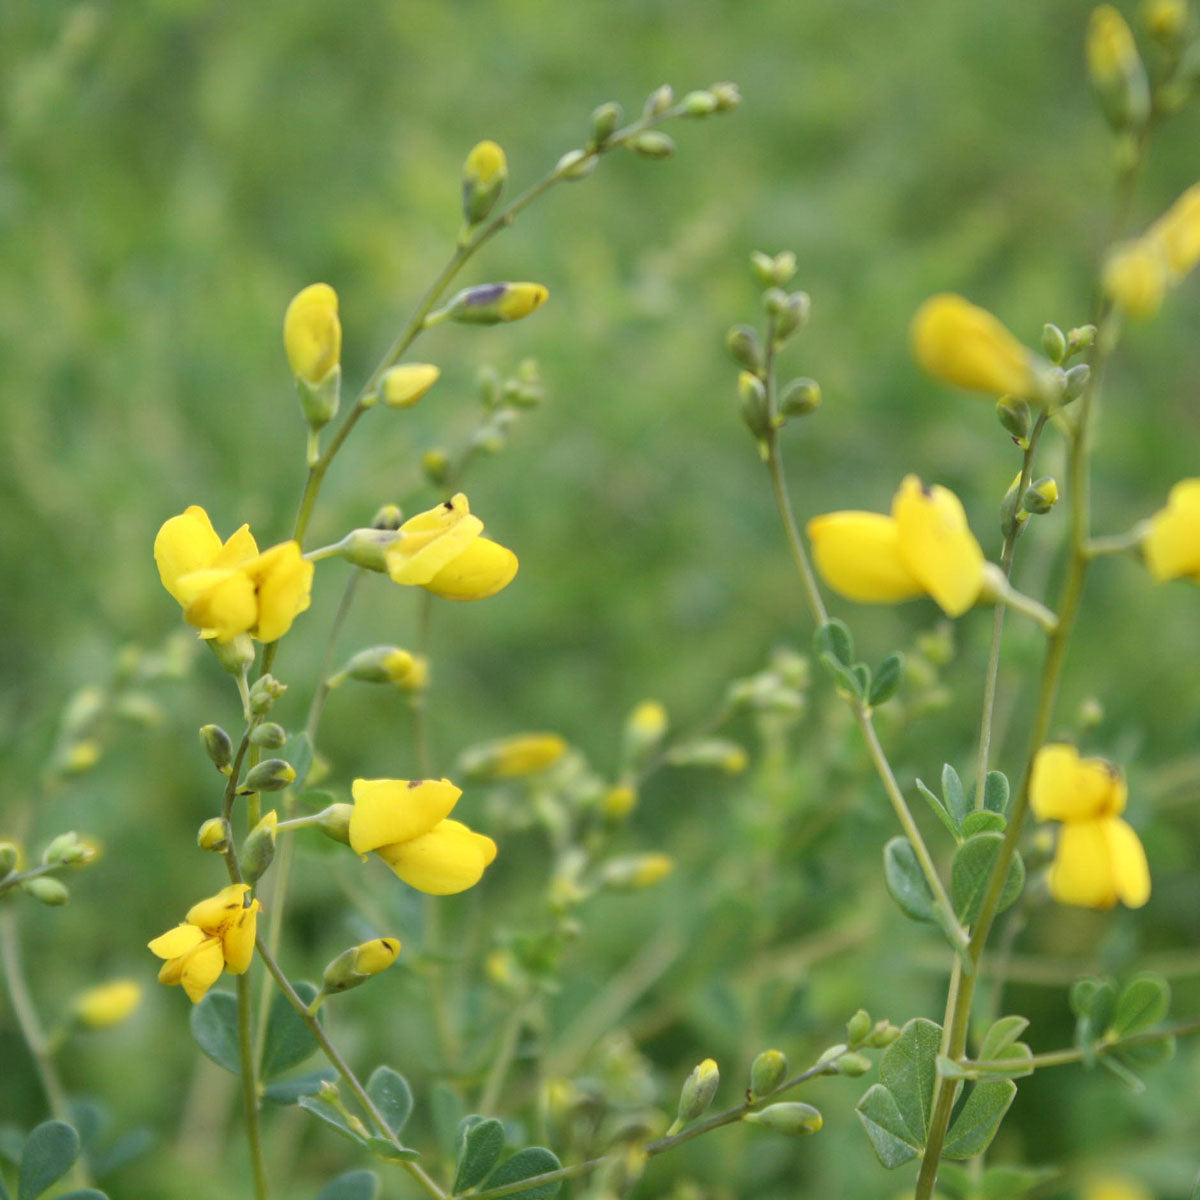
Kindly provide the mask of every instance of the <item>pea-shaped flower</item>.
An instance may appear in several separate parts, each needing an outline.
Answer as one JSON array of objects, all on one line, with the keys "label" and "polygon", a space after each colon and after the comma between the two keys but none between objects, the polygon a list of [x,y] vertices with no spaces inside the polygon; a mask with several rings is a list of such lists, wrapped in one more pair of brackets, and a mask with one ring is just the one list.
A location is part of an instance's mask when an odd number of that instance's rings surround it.
[{"label": "pea-shaped flower", "polygon": [[350,846],[360,855],[375,851],[405,883],[425,893],[439,895],[459,893],[475,885],[497,853],[493,839],[474,832],[462,823],[447,818],[462,791],[447,779],[429,780],[356,779],[351,787],[354,800],[348,831]]},{"label": "pea-shaped flower", "polygon": [[397,583],[420,586],[443,598],[462,601],[486,598],[503,589],[517,573],[518,561],[512,551],[482,536],[483,522],[471,513],[466,495],[458,493],[448,501],[409,519],[400,526],[399,535],[386,551],[385,562],[390,577]]},{"label": "pea-shaped flower", "polygon": [[1050,743],[1039,751],[1034,762],[1030,795],[1032,809],[1038,820],[1062,822],[1048,881],[1051,894],[1059,903],[1099,909],[1112,908],[1119,900],[1131,909],[1145,905],[1150,893],[1150,878],[1145,853],[1137,834],[1120,816],[1126,806],[1127,790],[1123,774],[1112,764],[1100,758],[1081,758],[1074,746]]},{"label": "pea-shaped flower", "polygon": [[951,618],[961,615],[978,600],[986,578],[983,552],[969,528],[961,502],[949,489],[939,486],[926,487],[914,474],[904,478],[893,501],[891,515],[856,511],[840,511],[812,518],[807,526],[817,568],[828,585],[846,598],[865,603],[892,603],[928,594]]},{"label": "pea-shaped flower", "polygon": [[248,970],[255,945],[257,913],[261,910],[261,902],[247,898],[251,888],[245,884],[233,884],[190,908],[184,922],[148,943],[149,950],[165,961],[158,975],[159,981],[167,985],[182,985],[191,1002],[198,1003],[226,969],[232,974],[243,974]]},{"label": "pea-shaped flower", "polygon": [[333,288],[324,283],[314,283],[302,289],[289,304],[284,317],[284,346],[293,373],[298,379],[313,385],[319,384],[340,364],[342,333],[338,312],[338,297]]},{"label": "pea-shaped flower", "polygon": [[1142,547],[1146,562],[1155,579],[1161,582],[1184,577],[1200,584],[1200,478],[1189,478],[1179,482],[1170,490],[1167,506],[1149,519]]},{"label": "pea-shaped flower", "polygon": [[191,505],[185,512],[164,522],[155,539],[154,554],[164,588],[182,605],[185,619],[201,631],[201,636],[224,643],[247,631],[263,642],[275,641],[288,631],[295,616],[309,607],[313,565],[303,559],[298,542],[287,541],[260,553],[247,524],[242,526],[223,544],[203,507]]}]

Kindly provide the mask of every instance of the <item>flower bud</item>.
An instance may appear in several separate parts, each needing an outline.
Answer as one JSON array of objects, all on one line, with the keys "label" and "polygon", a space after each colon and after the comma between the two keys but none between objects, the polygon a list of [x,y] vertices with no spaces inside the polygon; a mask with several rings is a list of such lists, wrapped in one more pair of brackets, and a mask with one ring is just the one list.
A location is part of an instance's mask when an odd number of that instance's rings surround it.
[{"label": "flower bud", "polygon": [[1188,22],[1188,7],[1187,0],[1146,0],[1142,7],[1142,16],[1146,29],[1155,40],[1166,46],[1170,46],[1179,41],[1186,31]]},{"label": "flower bud", "polygon": [[781,391],[779,402],[779,414],[784,417],[801,417],[813,412],[821,403],[821,387],[815,380],[802,377],[791,380]]},{"label": "flower bud", "polygon": [[774,330],[775,345],[780,345],[798,329],[807,323],[811,308],[811,300],[807,293],[798,291],[786,295],[785,301],[776,315]]},{"label": "flower bud", "polygon": [[251,744],[267,749],[279,749],[286,743],[287,737],[286,731],[278,723],[268,722],[256,726],[251,733],[249,740]]},{"label": "flower bud", "polygon": [[478,285],[459,292],[450,302],[444,311],[449,318],[457,322],[489,325],[521,319],[536,311],[548,297],[548,289],[540,284],[528,282],[506,282]]},{"label": "flower bud", "polygon": [[203,822],[199,829],[197,836],[197,844],[199,848],[205,851],[224,854],[231,844],[231,830],[228,822],[223,817],[213,817]]},{"label": "flower bud", "polygon": [[871,1032],[872,1024],[869,1013],[864,1009],[860,1008],[847,1023],[847,1040],[850,1045],[855,1046],[863,1042]]},{"label": "flower bud", "polygon": [[380,645],[357,652],[334,678],[339,681],[344,676],[363,682],[401,684],[411,675],[415,659],[410,652],[392,645]]},{"label": "flower bud", "polygon": [[222,642],[215,638],[205,639],[205,643],[209,648],[223,670],[235,676],[241,676],[255,660],[255,651],[253,642],[248,634],[242,632],[227,642]]},{"label": "flower bud", "polygon": [[19,885],[23,891],[46,906],[61,906],[69,903],[70,893],[66,886],[56,879],[49,876],[39,876],[23,880]]},{"label": "flower bud", "polygon": [[667,732],[669,720],[667,711],[661,703],[653,699],[642,701],[633,708],[626,718],[623,731],[623,757],[629,764],[641,764],[660,746]]},{"label": "flower bud", "polygon": [[551,733],[533,733],[495,740],[469,748],[459,758],[459,771],[470,779],[478,781],[492,781],[522,777],[538,773],[557,762],[567,750],[567,743],[559,735]]},{"label": "flower bud", "polygon": [[271,864],[275,855],[276,841],[277,814],[274,809],[265,814],[246,837],[239,856],[239,861],[245,881],[253,885],[267,870]]},{"label": "flower bud", "polygon": [[75,832],[69,831],[54,837],[47,845],[42,854],[41,860],[43,864],[53,864],[66,863],[79,844],[78,837]]},{"label": "flower bud", "polygon": [[650,93],[646,101],[643,111],[644,118],[653,118],[661,115],[669,109],[674,102],[674,95],[673,88],[668,84],[664,84]]},{"label": "flower bud", "polygon": [[779,1050],[769,1049],[760,1053],[753,1061],[750,1074],[750,1092],[752,1097],[758,1098],[775,1091],[787,1076],[789,1063],[786,1055]]},{"label": "flower bud", "polygon": [[1041,343],[1043,352],[1054,364],[1060,364],[1065,356],[1067,345],[1066,336],[1058,326],[1052,323],[1046,323],[1043,328]]},{"label": "flower bud", "polygon": [[250,708],[253,715],[260,716],[265,715],[273,705],[287,690],[287,686],[268,673],[255,680],[250,689]]},{"label": "flower bud", "polygon": [[1080,363],[1065,372],[1065,385],[1063,391],[1063,403],[1071,402],[1080,396],[1086,387],[1091,374],[1091,368],[1088,364]]},{"label": "flower bud", "polygon": [[732,110],[738,107],[742,99],[737,84],[730,82],[722,82],[711,85],[710,89],[717,101],[717,111],[723,112]]},{"label": "flower bud", "polygon": [[749,1112],[742,1119],[746,1122],[760,1124],[778,1132],[801,1136],[814,1134],[822,1128],[823,1120],[821,1113],[814,1107],[805,1103],[792,1101],[773,1104],[757,1112]]},{"label": "flower bud", "polygon": [[240,795],[258,792],[269,792],[282,790],[289,786],[296,778],[295,769],[283,759],[274,758],[264,760],[250,769],[245,778],[243,785],[239,790]]},{"label": "flower bud", "polygon": [[685,114],[692,117],[704,117],[718,110],[718,102],[716,97],[712,92],[705,90],[696,90],[685,95],[682,104]]},{"label": "flower bud", "polygon": [[886,1019],[882,1019],[876,1023],[869,1040],[869,1045],[875,1048],[885,1048],[897,1040],[901,1034],[901,1030]]},{"label": "flower bud", "polygon": [[567,181],[580,181],[590,176],[598,164],[598,158],[594,153],[578,149],[574,149],[561,156],[555,168],[555,174],[560,178]]},{"label": "flower bud", "polygon": [[1089,76],[1110,126],[1119,131],[1142,127],[1149,113],[1150,97],[1146,74],[1130,29],[1118,10],[1110,4],[1102,4],[1092,12],[1087,31],[1086,54]]},{"label": "flower bud", "polygon": [[630,785],[618,785],[611,788],[605,793],[601,802],[601,809],[606,819],[615,822],[623,821],[630,815],[637,803],[637,790]]},{"label": "flower bud", "polygon": [[1032,429],[1032,417],[1030,405],[1027,401],[1009,396],[1004,396],[997,403],[997,415],[1001,424],[1021,448],[1027,448],[1029,435]]},{"label": "flower bud", "polygon": [[435,364],[411,363],[393,367],[385,373],[380,382],[379,389],[380,397],[387,406],[398,409],[411,408],[430,390],[440,377],[441,371]]},{"label": "flower bud", "polygon": [[13,873],[19,860],[19,852],[16,846],[10,842],[0,842],[0,880]]},{"label": "flower bud", "polygon": [[336,803],[329,806],[317,815],[316,826],[330,839],[349,846],[349,826],[351,817],[353,813],[353,805],[346,803]]},{"label": "flower bud", "polygon": [[1109,253],[1103,268],[1102,281],[1105,293],[1121,310],[1134,319],[1147,319],[1155,315],[1161,306],[1168,281],[1167,264],[1159,246],[1149,237],[1119,245]]},{"label": "flower bud", "polygon": [[1171,276],[1172,281],[1176,282],[1190,272],[1200,261],[1200,184],[1195,184],[1182,194],[1161,218],[1153,224],[1143,240],[1151,241],[1159,247]]},{"label": "flower bud", "polygon": [[93,738],[85,738],[72,742],[59,757],[59,768],[66,774],[76,774],[84,772],[95,766],[102,756],[102,747],[99,741]]},{"label": "flower bud", "polygon": [[397,938],[383,937],[350,948],[340,954],[326,966],[323,976],[323,991],[329,994],[344,992],[360,985],[390,967],[395,961],[402,945]]},{"label": "flower bud", "polygon": [[374,530],[381,531],[397,531],[403,522],[403,511],[399,505],[393,504],[384,504],[376,513],[372,519],[370,527]]},{"label": "flower bud", "polygon": [[720,769],[730,774],[738,774],[746,768],[748,759],[744,748],[729,739],[709,738],[673,746],[666,757],[671,766],[682,766]]},{"label": "flower bud", "polygon": [[1036,481],[1027,488],[1022,499],[1021,506],[1025,512],[1036,515],[1043,515],[1049,512],[1059,500],[1059,491],[1056,481],[1051,477],[1046,476]]},{"label": "flower bud", "polygon": [[760,440],[766,437],[771,428],[768,399],[764,382],[755,374],[747,370],[740,372],[738,379],[738,394],[740,411],[744,422],[752,434]]},{"label": "flower bud", "polygon": [[233,757],[233,745],[229,734],[219,726],[214,724],[207,724],[199,730],[200,738],[205,751],[215,767],[219,770],[224,771],[229,767]]},{"label": "flower bud", "polygon": [[697,1119],[711,1106],[719,1085],[720,1077],[718,1065],[713,1059],[707,1058],[695,1067],[685,1081],[681,1089],[676,1123],[682,1125]]},{"label": "flower bud", "polygon": [[290,303],[284,317],[284,343],[290,366],[297,379],[317,386],[337,368],[340,361],[342,332],[338,315],[338,297],[333,288],[323,283],[315,283],[301,290]]},{"label": "flower bud", "polygon": [[654,159],[663,159],[673,156],[676,151],[676,144],[669,135],[657,130],[651,130],[635,136],[628,144],[632,150],[642,156]]},{"label": "flower bud", "polygon": [[398,541],[398,531],[394,529],[384,529],[372,527],[353,529],[336,544],[335,550],[338,556],[358,567],[383,573],[387,571],[386,558],[387,551]]},{"label": "flower bud", "polygon": [[750,326],[742,324],[731,327],[726,338],[726,349],[737,364],[756,374],[761,373],[765,365],[764,352],[756,331]]},{"label": "flower bud", "polygon": [[838,1071],[841,1075],[852,1078],[859,1078],[871,1069],[872,1063],[868,1057],[860,1053],[850,1052],[842,1055],[838,1061]]},{"label": "flower bud", "polygon": [[619,125],[622,117],[622,110],[620,105],[614,102],[608,102],[597,107],[591,115],[592,143],[597,146],[602,146],[608,141]]},{"label": "flower bud", "polygon": [[468,226],[477,224],[486,218],[493,208],[500,195],[508,176],[507,161],[503,149],[494,141],[486,140],[478,143],[469,153],[464,163],[462,190],[462,207],[465,220]]},{"label": "flower bud", "polygon": [[600,882],[604,886],[616,891],[630,891],[648,888],[662,881],[674,868],[674,860],[666,854],[645,854],[618,857],[607,861],[601,873]]},{"label": "flower bud", "polygon": [[88,989],[76,996],[71,1005],[71,1016],[78,1025],[91,1030],[99,1030],[112,1027],[126,1020],[140,1005],[142,998],[142,989],[137,982],[129,979],[117,979],[104,984]]}]

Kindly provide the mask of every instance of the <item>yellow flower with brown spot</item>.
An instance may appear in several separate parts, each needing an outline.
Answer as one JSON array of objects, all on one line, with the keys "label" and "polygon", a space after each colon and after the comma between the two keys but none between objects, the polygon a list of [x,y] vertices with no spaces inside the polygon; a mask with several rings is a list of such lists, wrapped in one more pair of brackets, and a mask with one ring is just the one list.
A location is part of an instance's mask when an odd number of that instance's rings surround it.
[{"label": "yellow flower with brown spot", "polygon": [[1111,908],[1119,901],[1130,908],[1142,907],[1150,896],[1150,878],[1145,853],[1137,834],[1120,816],[1126,806],[1127,790],[1123,774],[1112,764],[1100,758],[1081,758],[1075,747],[1065,744],[1044,745],[1035,757],[1030,792],[1031,807],[1038,820],[1061,822],[1049,882],[1051,895],[1062,904],[1101,909]]},{"label": "yellow flower with brown spot", "polygon": [[199,902],[190,909],[185,921],[148,943],[149,950],[165,961],[158,975],[159,981],[169,986],[181,985],[191,1001],[197,1004],[226,969],[232,974],[243,974],[249,969],[255,944],[257,915],[262,906],[258,900],[249,899],[250,886],[245,884],[232,884],[213,896]]},{"label": "yellow flower with brown spot", "polygon": [[185,620],[200,630],[201,636],[225,643],[245,632],[267,643],[285,635],[295,617],[309,607],[313,565],[304,560],[298,542],[287,541],[260,553],[247,524],[242,526],[223,544],[203,507],[194,505],[162,524],[154,542],[154,554],[162,583],[183,608]]},{"label": "yellow flower with brown spot", "polygon": [[864,603],[894,603],[927,594],[952,618],[961,615],[977,601],[983,587],[985,562],[981,548],[971,532],[961,503],[954,494],[942,486],[925,487],[915,475],[904,478],[892,504],[891,515],[854,511],[840,511],[812,518],[807,526],[816,565],[827,584],[846,598]]},{"label": "yellow flower with brown spot", "polygon": [[425,893],[439,895],[459,893],[477,884],[496,854],[496,846],[492,839],[469,829],[466,825],[448,818],[462,791],[447,779],[429,780],[356,779],[351,787],[354,801],[348,832],[351,847],[361,856],[375,851],[405,883]]},{"label": "yellow flower with brown spot", "polygon": [[1159,583],[1181,577],[1200,584],[1200,478],[1189,478],[1179,482],[1170,490],[1167,506],[1150,518],[1142,547],[1146,563],[1155,578]]},{"label": "yellow flower with brown spot", "polygon": [[518,561],[512,551],[482,536],[483,522],[471,513],[466,495],[458,493],[448,501],[411,518],[400,526],[396,540],[386,549],[385,562],[390,577],[399,584],[420,586],[443,598],[462,601],[486,598],[503,589],[517,573]]}]

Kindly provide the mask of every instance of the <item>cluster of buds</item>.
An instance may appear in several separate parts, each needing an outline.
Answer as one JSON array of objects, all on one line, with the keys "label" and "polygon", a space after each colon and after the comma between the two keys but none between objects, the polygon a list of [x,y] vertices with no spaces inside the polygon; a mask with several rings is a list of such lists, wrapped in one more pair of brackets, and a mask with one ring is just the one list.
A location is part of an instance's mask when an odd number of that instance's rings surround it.
[{"label": "cluster of buds", "polygon": [[67,904],[70,899],[69,888],[53,875],[60,870],[87,865],[96,860],[100,852],[95,843],[71,831],[56,835],[44,848],[38,866],[25,869],[21,848],[13,841],[0,841],[0,896],[15,888],[46,906],[55,907]]}]

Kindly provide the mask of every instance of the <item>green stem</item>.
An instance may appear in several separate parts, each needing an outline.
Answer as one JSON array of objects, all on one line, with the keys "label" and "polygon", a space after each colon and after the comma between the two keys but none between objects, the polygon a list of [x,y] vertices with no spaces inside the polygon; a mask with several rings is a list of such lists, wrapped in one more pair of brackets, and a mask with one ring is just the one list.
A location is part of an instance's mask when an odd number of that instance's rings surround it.
[{"label": "green stem", "polygon": [[[376,1127],[379,1134],[399,1149],[404,1147],[364,1087],[330,1039],[320,1022],[297,993],[260,936],[256,943],[259,956],[281,990],[302,1020],[325,1055]],[[446,1195],[434,1180],[415,1162],[405,1160],[400,1164],[432,1200],[446,1200]]]},{"label": "green stem", "polygon": [[523,1002],[515,1005],[505,1026],[500,1046],[492,1063],[479,1103],[479,1111],[486,1116],[496,1111],[503,1085],[519,1044],[520,1033],[525,1021],[527,999]]},{"label": "green stem", "polygon": [[319,670],[319,681],[311,702],[306,720],[305,729],[311,745],[315,748],[317,731],[323,714],[324,705],[330,691],[328,680],[336,642],[351,609],[359,583],[363,574],[363,568],[358,568],[353,571],[346,583],[328,635]]},{"label": "green stem", "polygon": [[54,862],[41,864],[26,871],[10,874],[0,881],[0,896],[25,881],[49,874],[64,867],[61,862]]},{"label": "green stem", "polygon": [[259,1108],[257,1074],[252,1042],[251,993],[248,975],[242,974],[236,977],[238,1020],[238,1044],[246,1131],[253,1172],[256,1200],[267,1200],[268,1193]]}]

